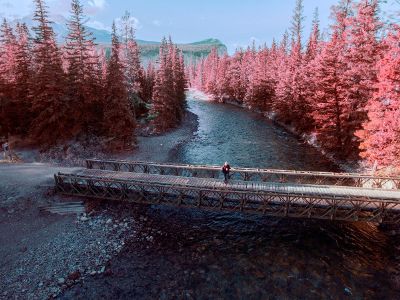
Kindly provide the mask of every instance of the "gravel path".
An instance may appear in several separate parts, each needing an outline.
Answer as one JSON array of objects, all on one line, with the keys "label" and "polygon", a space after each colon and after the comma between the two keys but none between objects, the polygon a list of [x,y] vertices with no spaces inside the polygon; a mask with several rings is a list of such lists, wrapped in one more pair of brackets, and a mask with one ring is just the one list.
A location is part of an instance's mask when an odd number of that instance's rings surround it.
[{"label": "gravel path", "polygon": [[[143,208],[127,204],[105,203],[87,200],[82,202],[78,200],[55,195],[53,189],[54,173],[75,171],[75,169],[49,164],[34,162],[37,156],[37,151],[22,150],[18,153],[20,157],[30,163],[10,164],[0,161],[0,299],[41,299],[54,298],[78,283],[85,282],[88,278],[109,276],[107,269],[110,260],[122,250],[127,239],[134,239],[141,230],[144,220],[141,213]],[[197,127],[197,116],[188,112],[181,127],[162,136],[139,137],[139,148],[133,153],[119,155],[115,158],[164,162],[169,160],[175,149],[190,138]],[[148,244],[153,240],[153,235],[140,233],[140,238]]]}]

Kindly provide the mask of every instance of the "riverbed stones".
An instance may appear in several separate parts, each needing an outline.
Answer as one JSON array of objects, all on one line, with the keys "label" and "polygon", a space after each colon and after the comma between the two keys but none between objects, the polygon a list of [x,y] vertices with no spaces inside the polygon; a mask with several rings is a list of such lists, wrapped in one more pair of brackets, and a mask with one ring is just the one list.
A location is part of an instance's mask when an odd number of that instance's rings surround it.
[{"label": "riverbed stones", "polygon": [[81,274],[79,270],[76,270],[76,271],[69,274],[67,278],[68,280],[72,280],[73,281],[78,280],[81,276]]},{"label": "riverbed stones", "polygon": [[349,287],[345,287],[344,290],[345,294],[350,295],[352,295],[352,292],[350,288]]}]

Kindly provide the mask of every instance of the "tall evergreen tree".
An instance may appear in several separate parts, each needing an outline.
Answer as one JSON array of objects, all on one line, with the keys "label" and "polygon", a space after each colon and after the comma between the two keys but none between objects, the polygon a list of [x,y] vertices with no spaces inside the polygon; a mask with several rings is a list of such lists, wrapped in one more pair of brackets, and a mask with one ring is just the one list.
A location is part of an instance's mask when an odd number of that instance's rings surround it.
[{"label": "tall evergreen tree", "polygon": [[142,103],[143,91],[143,69],[140,64],[140,56],[139,47],[135,40],[134,28],[130,26],[126,42],[124,54],[125,68],[126,85],[128,90],[128,97],[134,117],[136,118],[136,107]]},{"label": "tall evergreen tree", "polygon": [[363,124],[363,129],[356,134],[363,141],[361,145],[361,156],[367,160],[371,165],[376,161],[380,166],[391,166],[400,167],[400,135],[399,131],[400,125],[400,46],[400,27],[396,25],[387,36],[385,40],[386,49],[383,57],[378,63],[378,79],[377,88],[372,98],[368,103],[366,107],[368,114],[368,120]]},{"label": "tall evergreen tree", "polygon": [[65,53],[65,57],[67,65],[68,96],[71,110],[70,113],[74,118],[73,123],[74,123],[75,135],[82,131],[86,134],[94,132],[98,129],[99,125],[95,120],[97,119],[96,113],[98,112],[96,108],[101,104],[101,98],[98,92],[100,81],[99,74],[97,73],[98,57],[95,50],[94,38],[87,30],[84,24],[85,17],[83,13],[83,8],[79,0],[72,0],[71,5],[71,16],[68,22],[68,34],[66,38]]},{"label": "tall evergreen tree", "polygon": [[112,44],[111,55],[107,69],[106,96],[105,100],[103,126],[105,134],[112,140],[108,145],[114,149],[119,149],[131,147],[134,140],[134,131],[136,126],[128,100],[128,95],[125,83],[124,69],[120,57],[121,46],[117,35],[115,23],[113,23],[112,32]]},{"label": "tall evergreen tree", "polygon": [[56,44],[55,36],[48,17],[47,9],[43,0],[35,0],[36,8],[33,19],[37,22],[37,26],[33,28],[36,35],[34,41],[33,51],[34,69],[34,84],[31,89],[32,109],[33,119],[30,130],[31,136],[36,144],[53,144],[59,141],[68,139],[73,136],[73,121],[68,113],[70,110],[70,104],[67,100],[65,94],[65,75],[62,68],[61,54],[59,49]]},{"label": "tall evergreen tree", "polygon": [[13,134],[17,125],[15,123],[17,115],[17,110],[14,103],[16,82],[16,59],[17,41],[12,29],[5,18],[0,26],[0,102],[1,108],[0,112],[1,124],[0,122],[1,130],[4,135]]},{"label": "tall evergreen tree", "polygon": [[345,42],[339,32],[335,31],[330,41],[324,45],[322,52],[317,56],[313,79],[315,83],[314,103],[315,107],[313,114],[315,127],[315,131],[319,143],[322,148],[331,152],[338,153],[343,159],[349,152],[345,145],[345,140],[347,136],[345,129],[345,124],[347,121],[348,104],[344,95],[347,86],[343,79],[344,73],[346,70],[346,64],[343,58],[343,53],[345,49]]},{"label": "tall evergreen tree", "polygon": [[157,131],[164,131],[178,123],[175,115],[174,106],[175,99],[174,98],[174,87],[172,67],[172,63],[168,58],[169,48],[166,39],[163,39],[160,47],[159,56],[159,68],[156,76],[153,93],[153,99],[152,108],[150,112],[154,119],[154,124]]},{"label": "tall evergreen tree", "polygon": [[32,70],[32,47],[30,34],[26,24],[22,24],[18,23],[16,27],[17,37],[16,63],[15,76],[16,80],[15,91],[15,106],[17,110],[16,122],[15,126],[17,134],[26,135],[28,132],[30,124],[32,120],[31,111],[31,102],[29,98],[29,94],[31,89],[33,73]]},{"label": "tall evergreen tree", "polygon": [[355,132],[361,129],[363,124],[367,119],[367,111],[365,108],[367,101],[373,97],[377,81],[377,73],[376,62],[380,59],[381,53],[380,45],[377,39],[378,33],[381,27],[381,23],[378,17],[378,0],[361,0],[356,6],[356,15],[348,18],[348,26],[346,29],[348,46],[346,52],[346,61],[348,65],[347,71],[345,75],[349,89],[346,90],[346,96],[347,100],[350,105],[348,119],[345,125],[345,129],[348,133],[348,137],[345,141],[345,146],[350,149],[354,154],[358,153],[361,140],[355,136]]}]

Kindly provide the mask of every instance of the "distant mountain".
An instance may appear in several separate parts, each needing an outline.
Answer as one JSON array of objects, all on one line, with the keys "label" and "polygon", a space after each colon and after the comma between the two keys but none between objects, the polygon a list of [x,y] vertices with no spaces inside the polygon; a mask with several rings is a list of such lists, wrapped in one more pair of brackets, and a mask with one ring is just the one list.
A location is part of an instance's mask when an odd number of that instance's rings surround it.
[{"label": "distant mountain", "polygon": [[[210,53],[213,48],[216,48],[219,54],[223,54],[227,52],[227,47],[223,43],[216,39],[208,39],[206,40],[192,43],[184,44],[177,44],[177,47],[184,53],[185,62],[195,61],[203,57],[206,57]],[[154,44],[143,44],[138,41],[143,61],[153,61],[158,58],[160,43]]]},{"label": "distant mountain", "polygon": [[220,40],[211,38],[210,39],[206,39],[198,42],[190,43],[190,45],[223,45],[223,44]]},{"label": "distant mountain", "polygon": [[[204,40],[187,44],[178,44],[178,48],[183,52],[186,62],[199,59],[199,58],[207,56],[213,48],[217,48],[219,54],[227,53],[227,48],[220,40],[211,38]],[[142,59],[146,64],[150,60],[155,61],[158,57],[160,42],[142,40],[138,39],[137,42],[140,47]],[[68,33],[67,20],[66,18],[60,15],[53,15],[49,18],[53,21],[53,28],[59,44],[63,44]],[[96,43],[100,47],[108,49],[110,48],[111,40],[111,33],[106,30],[97,29],[86,25],[87,30],[92,33]],[[32,16],[28,16],[21,19],[16,20],[12,22],[14,25],[18,22],[26,23],[29,28],[32,28],[35,24],[32,20]]]}]

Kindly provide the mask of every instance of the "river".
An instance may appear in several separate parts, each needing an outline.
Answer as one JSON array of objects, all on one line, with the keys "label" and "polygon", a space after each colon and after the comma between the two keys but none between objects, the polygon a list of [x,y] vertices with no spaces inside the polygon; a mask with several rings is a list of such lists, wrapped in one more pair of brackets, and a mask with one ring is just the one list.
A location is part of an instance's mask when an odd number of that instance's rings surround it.
[{"label": "river", "polygon": [[[145,224],[141,233],[142,238],[127,242],[125,249],[108,266],[111,275],[103,278],[91,279],[75,290],[75,294],[67,293],[63,298],[73,298],[79,295],[83,298],[105,298],[166,299],[176,298],[187,299],[339,299],[347,298],[362,299],[398,299],[400,294],[393,284],[393,274],[398,273],[399,253],[399,239],[371,224],[273,218],[235,213],[220,213],[160,207],[141,208],[136,215]],[[221,164],[226,160],[233,166],[327,171],[338,170],[316,150],[259,115],[231,105],[213,103],[192,95],[188,100],[189,110],[199,116],[199,127],[192,140],[180,146],[173,154],[171,161],[194,164]]]}]

